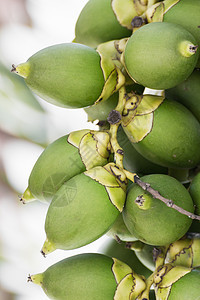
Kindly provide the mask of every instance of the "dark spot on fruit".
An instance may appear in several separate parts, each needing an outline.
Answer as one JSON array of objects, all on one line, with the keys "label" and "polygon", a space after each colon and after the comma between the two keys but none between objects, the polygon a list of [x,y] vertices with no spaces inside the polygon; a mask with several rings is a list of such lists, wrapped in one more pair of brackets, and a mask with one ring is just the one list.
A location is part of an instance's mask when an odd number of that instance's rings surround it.
[{"label": "dark spot on fruit", "polygon": [[143,206],[145,200],[143,196],[144,195],[140,195],[136,198],[135,203],[138,204],[139,206]]},{"label": "dark spot on fruit", "polygon": [[196,53],[197,49],[198,49],[198,45],[194,46],[195,45],[189,47],[190,52],[195,53]]}]

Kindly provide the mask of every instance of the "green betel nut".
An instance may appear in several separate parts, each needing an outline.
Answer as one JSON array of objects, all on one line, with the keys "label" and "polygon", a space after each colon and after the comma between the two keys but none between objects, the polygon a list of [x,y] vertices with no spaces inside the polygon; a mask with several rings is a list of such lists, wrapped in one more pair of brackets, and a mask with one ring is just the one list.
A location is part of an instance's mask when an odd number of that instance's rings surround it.
[{"label": "green betel nut", "polygon": [[159,165],[156,164],[147,159],[138,152],[134,147],[130,140],[129,140],[122,127],[120,126],[118,130],[117,137],[118,141],[124,152],[123,164],[125,169],[131,172],[136,172],[139,176],[143,175],[157,173],[155,174],[161,173],[166,174],[168,173],[168,169]]},{"label": "green betel nut", "polygon": [[43,49],[36,53],[28,59],[28,61],[19,65],[12,70],[24,77],[26,84],[38,95],[43,99],[55,105],[68,108],[79,108],[91,105],[98,99],[102,91],[104,84],[104,76],[100,64],[100,55],[93,49],[84,45],[71,43],[64,43],[62,44],[54,45]]},{"label": "green betel nut", "polygon": [[95,104],[84,109],[87,114],[88,118],[88,121],[92,121],[92,122],[96,120],[102,121],[106,121],[111,110],[113,110],[117,105],[119,97],[118,92],[112,95],[105,101]]},{"label": "green betel nut", "polygon": [[152,271],[155,271],[155,254],[154,250],[155,250],[154,246],[146,244],[138,240],[139,241],[132,242],[127,244],[128,248],[135,252],[136,255],[140,262],[147,268]]},{"label": "green betel nut", "polygon": [[115,170],[114,164],[109,164],[104,167],[96,167],[90,170],[75,176],[62,185],[52,200],[47,213],[45,224],[45,228],[47,239],[43,247],[42,251],[45,255],[57,249],[63,249],[65,250],[78,248],[87,244],[95,240],[107,232],[115,221],[124,205],[126,193],[126,179],[124,174]]},{"label": "green betel nut", "polygon": [[[187,231],[191,225],[192,221],[189,217],[184,215],[172,208],[167,206],[165,203],[155,198],[136,184],[133,184],[131,188],[129,189],[123,214],[124,221],[129,231],[144,243],[157,246],[164,246],[173,242],[182,237]],[[186,188],[178,181],[174,178],[167,175],[159,174],[154,174],[150,175],[147,175],[141,178],[145,182],[151,185],[151,187],[159,192],[164,197],[173,201],[177,205],[190,212],[194,212],[193,202]]]},{"label": "green betel nut", "polygon": [[65,300],[85,299],[90,300],[96,299],[100,300],[105,299],[113,299],[117,284],[114,275],[112,271],[113,259],[104,255],[98,254],[81,254],[68,258],[57,263],[48,268],[44,273],[33,275],[29,278],[33,282],[39,284],[50,299]]},{"label": "green betel nut", "polygon": [[119,39],[130,36],[132,32],[125,27],[120,25],[112,8],[112,0],[90,0],[84,7],[81,12],[76,23],[75,32],[75,42],[84,44],[94,48],[100,44],[112,40]]},{"label": "green betel nut", "polygon": [[[174,168],[192,168],[199,164],[200,160],[200,124],[190,111],[178,102],[165,99],[153,112],[145,115],[141,113],[135,116],[130,110],[128,115],[123,117],[122,124],[125,132],[137,151],[147,159],[162,166]],[[152,96],[151,102],[153,103],[157,96]],[[148,98],[149,95],[145,95],[141,102],[142,105],[145,97]],[[142,133],[145,131],[146,129],[146,135]]]},{"label": "green betel nut", "polygon": [[[144,277],[138,275],[126,264],[116,258],[112,258],[102,254],[90,253],[84,253],[86,254],[81,254],[67,258],[49,267],[45,272],[33,275],[28,277],[28,281],[39,284],[50,299],[65,300],[73,300],[77,299],[88,300],[104,300],[102,299],[111,300],[118,300],[127,299],[136,300],[140,293],[144,290],[146,286]],[[127,295],[124,297],[120,295]]]},{"label": "green betel nut", "polygon": [[134,235],[130,233],[130,232],[127,228],[123,220],[122,214],[120,214],[117,218],[116,220],[110,229],[107,233],[107,235],[118,241],[124,241],[128,242],[132,241],[136,241],[137,239]]},{"label": "green betel nut", "polygon": [[128,73],[132,79],[146,87],[160,90],[170,88],[175,86],[187,78],[193,71],[197,62],[199,54],[197,42],[190,32],[189,32],[180,25],[163,22],[155,22],[143,26],[133,33],[127,43],[124,54],[124,63]]},{"label": "green betel nut", "polygon": [[200,83],[199,85],[200,79],[200,71],[199,69],[195,69],[191,75],[185,80],[181,83],[173,88],[169,89],[165,91],[166,98],[168,98],[181,103],[189,109],[198,120],[200,123]]},{"label": "green betel nut", "polygon": [[25,203],[36,198],[41,201],[50,202],[54,195],[59,189],[63,183],[76,175],[85,171],[85,170],[99,165],[103,165],[107,164],[110,158],[109,141],[109,137],[108,133],[104,132],[93,131],[88,129],[82,129],[84,130],[75,131],[58,139],[49,145],[42,153],[39,157],[34,166],[29,177],[28,187],[22,197],[22,201]]},{"label": "green betel nut", "polygon": [[[199,22],[200,10],[200,5],[199,0],[181,0],[177,1],[176,2],[174,6],[172,3],[171,7],[166,10],[163,15],[163,21],[171,23],[178,24],[182,26],[186,29],[196,38],[198,46],[199,45],[200,45]],[[165,0],[163,4],[166,5],[172,1],[170,0]],[[198,61],[197,67],[200,67],[200,58]]]}]

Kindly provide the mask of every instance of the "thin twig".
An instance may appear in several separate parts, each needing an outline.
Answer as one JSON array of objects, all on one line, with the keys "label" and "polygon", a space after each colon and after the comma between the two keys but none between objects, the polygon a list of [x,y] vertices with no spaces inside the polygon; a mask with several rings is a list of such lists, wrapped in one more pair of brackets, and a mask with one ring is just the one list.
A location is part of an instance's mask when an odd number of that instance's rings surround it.
[{"label": "thin twig", "polygon": [[154,198],[158,199],[164,203],[169,207],[172,208],[185,215],[192,219],[199,220],[200,222],[200,216],[194,214],[190,212],[189,212],[175,204],[173,201],[164,197],[157,191],[153,189],[150,185],[150,184],[144,182],[140,179],[136,173],[132,173],[128,171],[124,170],[124,172],[126,175],[128,179],[137,184],[144,190],[150,193]]}]

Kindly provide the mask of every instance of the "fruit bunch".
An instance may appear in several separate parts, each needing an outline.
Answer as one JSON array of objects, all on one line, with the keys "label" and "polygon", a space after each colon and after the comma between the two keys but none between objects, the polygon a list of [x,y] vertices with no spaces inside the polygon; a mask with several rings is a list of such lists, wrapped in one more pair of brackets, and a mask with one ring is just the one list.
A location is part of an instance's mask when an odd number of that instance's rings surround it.
[{"label": "fruit bunch", "polygon": [[36,199],[48,204],[45,226],[46,238],[41,251],[44,256],[58,249],[68,250],[75,249],[88,244],[106,234],[112,238],[112,245],[103,249],[101,253],[90,253],[77,255],[63,260],[48,268],[45,272],[29,276],[28,280],[40,285],[49,298],[61,300],[91,299],[104,300],[138,300],[155,299],[162,300],[185,299],[199,299],[200,271],[200,170],[200,72],[198,68],[200,64],[199,52],[200,40],[200,0],[166,0],[162,1],[150,0],[89,0],[79,15],[75,30],[75,38],[73,42],[49,46],[34,54],[26,62],[13,67],[12,71],[23,77],[28,87],[36,94],[49,103],[66,108],[84,108],[90,122],[98,121],[99,130],[81,129],[67,134],[48,145],[36,162],[29,177],[29,184],[21,198],[24,204]]}]

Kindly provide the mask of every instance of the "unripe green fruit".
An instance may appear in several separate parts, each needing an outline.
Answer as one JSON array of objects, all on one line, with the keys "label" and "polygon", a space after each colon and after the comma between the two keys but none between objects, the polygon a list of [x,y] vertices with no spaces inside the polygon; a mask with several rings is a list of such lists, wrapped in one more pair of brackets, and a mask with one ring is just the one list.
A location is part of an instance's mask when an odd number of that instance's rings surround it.
[{"label": "unripe green fruit", "polygon": [[109,240],[104,244],[102,246],[98,251],[98,252],[111,257],[114,257],[130,266],[136,273],[145,276],[145,278],[147,278],[151,275],[151,271],[148,269],[140,262],[135,254],[135,252],[131,250],[126,248],[126,244],[123,242],[118,243],[118,242],[112,239],[113,240]]},{"label": "unripe green fruit", "polygon": [[127,29],[127,28],[120,25],[113,11],[111,4],[112,0],[90,0],[84,7],[79,16],[76,24],[75,31],[75,42],[81,43],[95,48],[99,44],[103,43],[107,41],[119,39],[130,36],[132,31]]},{"label": "unripe green fruit", "polygon": [[135,241],[137,242],[130,243],[130,249],[131,249],[136,252],[135,253],[140,262],[150,270],[153,271],[155,271],[155,261],[154,250],[154,246],[142,243],[141,241]]},{"label": "unripe green fruit", "polygon": [[137,239],[134,235],[130,233],[130,232],[127,228],[123,220],[122,214],[120,214],[117,218],[116,220],[110,229],[107,233],[107,235],[118,241],[118,240],[127,242],[136,241]]},{"label": "unripe green fruit", "polygon": [[[154,111],[152,128],[149,134],[137,143],[133,142],[133,145],[138,152],[146,158],[155,163],[164,166],[174,168],[191,168],[196,166],[200,161],[200,124],[189,110],[179,103],[165,99],[163,103]],[[132,133],[131,122],[129,126],[123,127],[130,140],[132,140]]]},{"label": "unripe green fruit", "polygon": [[149,160],[148,160],[144,157],[138,152],[130,141],[122,128],[123,127],[119,127],[118,132],[118,136],[117,136],[119,144],[123,148],[124,152],[124,156],[123,163],[125,169],[131,172],[136,172],[139,176],[143,175],[155,173],[160,173],[167,174],[168,172],[167,168],[165,168],[159,165],[155,164]]},{"label": "unripe green fruit", "polygon": [[[49,145],[42,153],[39,157],[34,166],[30,174],[28,188],[34,198],[41,201],[45,201],[49,202],[64,182],[68,180],[74,176],[86,170],[86,168],[81,159],[78,148],[69,143],[68,140],[69,134],[58,139]],[[26,195],[24,195],[25,201],[26,203]]]},{"label": "unripe green fruit", "polygon": [[65,182],[76,175],[96,166],[107,164],[110,159],[109,141],[110,137],[108,133],[104,132],[88,130],[89,129],[82,129],[84,130],[75,131],[58,139],[52,143],[42,152],[35,164],[30,174],[28,187],[22,197],[22,201],[25,203],[31,200],[36,199],[49,202],[64,182]]},{"label": "unripe green fruit", "polygon": [[200,214],[200,173],[198,173],[193,179],[191,183],[189,188],[189,192],[195,205],[195,211],[199,216]]},{"label": "unripe green fruit", "polygon": [[19,65],[13,70],[24,78],[27,85],[38,95],[43,99],[55,105],[68,108],[79,108],[91,105],[97,100],[101,93],[104,85],[104,76],[100,64],[100,55],[93,49],[84,45],[71,43],[65,43],[48,47],[41,50],[29,58],[27,62]]},{"label": "unripe green fruit", "polygon": [[[56,249],[64,249],[62,250],[74,249],[85,245],[95,240],[107,232],[115,221],[119,213],[120,207],[123,208],[126,193],[120,186],[115,176],[107,171],[102,167],[96,167],[91,170],[77,175],[64,183],[55,195],[50,205],[46,216],[45,227],[47,238],[42,250],[44,254],[50,253]],[[95,180],[86,174],[92,174],[95,176],[100,171],[103,175],[100,180],[97,176]],[[102,178],[104,184],[100,182]]]},{"label": "unripe green fruit", "polygon": [[197,62],[199,54],[196,41],[192,34],[182,27],[182,26],[165,22],[155,22],[143,26],[133,33],[127,43],[124,54],[124,61],[127,71],[132,79],[146,87],[154,89],[167,89],[175,86],[187,78],[192,72]]},{"label": "unripe green fruit", "polygon": [[181,103],[191,111],[198,120],[200,123],[200,73],[199,69],[195,69],[191,75],[185,80],[181,83],[173,88],[169,89],[165,91],[166,98],[168,98],[177,101]]},{"label": "unripe green fruit", "polygon": [[101,254],[82,254],[80,255],[72,256],[57,263],[48,268],[45,272],[31,276],[30,280],[40,285],[50,299],[63,300],[73,300],[77,299],[88,300],[109,300],[113,299],[117,285],[114,275],[112,271],[112,267],[114,262],[112,258],[106,256]]},{"label": "unripe green fruit", "polygon": [[[124,222],[131,233],[132,233],[139,239],[145,243],[152,245],[163,246],[171,243],[182,237],[187,231],[192,223],[191,219],[172,208],[168,207],[165,203],[155,198],[150,194],[142,189],[139,185],[133,184],[131,188],[129,189],[125,206],[123,213]],[[174,178],[167,175],[159,174],[153,174],[142,177],[141,180],[150,184],[152,188],[156,190],[164,197],[173,201],[177,205],[190,212],[194,211],[192,200],[188,192],[182,184]]]},{"label": "unripe green fruit", "polygon": [[200,299],[199,289],[200,283],[200,270],[198,269],[194,269],[189,273],[185,275],[178,280],[174,283],[173,283],[169,296],[168,300],[175,300],[179,299],[184,300],[196,300]]},{"label": "unripe green fruit", "polygon": [[[199,18],[200,14],[200,5],[199,0],[180,0],[174,5],[164,14],[163,19],[164,22],[168,22],[178,24],[182,26],[190,32],[196,38],[198,46],[199,45],[200,46]],[[199,59],[198,66],[199,68],[200,66],[200,61]],[[163,2],[170,2],[167,0]]]},{"label": "unripe green fruit", "polygon": [[117,105],[119,96],[117,91],[117,93],[115,93],[106,100],[93,105],[94,106],[90,106],[84,109],[87,114],[88,118],[88,121],[93,121],[97,120],[102,121],[106,121],[109,114],[111,110],[113,110]]}]

